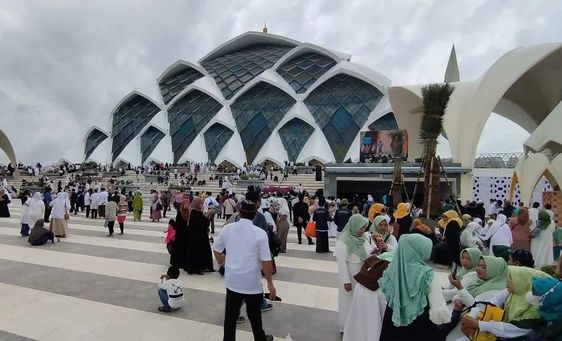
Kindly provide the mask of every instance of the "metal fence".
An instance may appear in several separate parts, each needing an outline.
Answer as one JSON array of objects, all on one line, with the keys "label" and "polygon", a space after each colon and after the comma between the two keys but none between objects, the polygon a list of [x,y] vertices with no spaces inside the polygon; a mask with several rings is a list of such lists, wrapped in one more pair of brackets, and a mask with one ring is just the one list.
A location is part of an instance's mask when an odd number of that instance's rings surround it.
[{"label": "metal fence", "polygon": [[522,151],[517,153],[486,153],[478,154],[475,159],[474,168],[507,168],[514,169],[519,160],[523,158],[525,154]]}]

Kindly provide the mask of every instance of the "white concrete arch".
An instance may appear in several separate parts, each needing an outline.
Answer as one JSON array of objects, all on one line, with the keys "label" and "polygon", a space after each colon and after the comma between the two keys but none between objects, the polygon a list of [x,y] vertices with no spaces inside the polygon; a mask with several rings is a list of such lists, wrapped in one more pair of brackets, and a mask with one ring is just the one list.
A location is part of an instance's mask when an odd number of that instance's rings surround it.
[{"label": "white concrete arch", "polygon": [[309,43],[302,43],[297,46],[291,50],[277,61],[271,68],[272,70],[276,71],[278,67],[282,66],[284,64],[288,61],[303,54],[308,53],[316,53],[327,57],[332,59],[337,63],[343,59],[337,55],[333,52],[327,49],[320,46]]},{"label": "white concrete arch", "polygon": [[150,101],[151,102],[161,110],[162,110],[162,106],[157,102],[155,101],[150,97],[136,90],[133,90],[121,99],[113,109],[111,112],[111,118],[113,118],[113,114],[126,102],[132,97],[137,96],[143,97],[145,99]]},{"label": "white concrete arch", "polygon": [[367,67],[357,64],[345,61],[341,61],[321,76],[304,94],[306,98],[319,86],[334,76],[341,74],[345,74],[356,78],[366,82],[374,87],[384,95],[386,95],[388,88],[391,84],[391,81],[387,77],[376,71]]},{"label": "white concrete arch", "polygon": [[157,79],[158,84],[159,83],[163,80],[170,74],[174,72],[179,68],[184,67],[188,67],[196,70],[203,74],[203,76],[209,76],[208,72],[201,66],[185,60],[181,59],[176,61],[165,69]]},{"label": "white concrete arch", "polygon": [[15,166],[17,165],[15,153],[12,145],[6,134],[0,129],[0,149],[4,151],[11,163]]},{"label": "white concrete arch", "polygon": [[257,84],[261,82],[268,83],[283,91],[288,95],[292,97],[296,102],[297,100],[294,90],[279,76],[273,71],[268,69],[263,72],[251,80],[238,91],[231,99],[227,100],[227,104],[231,105],[236,102],[237,99],[250,90]]},{"label": "white concrete arch", "polygon": [[236,51],[255,45],[268,44],[293,47],[299,45],[300,42],[283,36],[267,33],[253,31],[249,31],[231,39],[214,49],[198,61],[199,64],[211,59],[213,59],[227,54]]},{"label": "white concrete arch", "polygon": [[169,111],[173,107],[175,103],[191,92],[197,90],[209,96],[218,102],[224,107],[226,104],[222,96],[218,96],[218,94],[207,86],[203,86],[199,81],[203,79],[203,77],[197,81],[191,84],[179,93],[168,103],[167,108]]},{"label": "white concrete arch", "polygon": [[560,132],[562,125],[562,102],[560,102],[530,136],[524,143],[525,149],[535,152],[540,152],[550,143],[555,143],[562,146],[562,135]]},{"label": "white concrete arch", "polygon": [[140,137],[151,127],[153,127],[163,133],[163,134],[167,135],[167,130],[154,123],[149,123],[143,127],[138,135],[138,137]]},{"label": "white concrete arch", "polygon": [[[92,125],[87,131],[82,139],[82,147],[83,157],[86,157],[85,152],[87,140],[91,133],[95,130],[97,130],[106,135],[106,140],[105,138],[103,142],[102,140],[102,144],[108,140],[112,141],[111,135],[111,131],[107,131],[103,129],[96,125]],[[95,147],[90,155],[85,161],[89,160],[91,157],[101,145],[101,144]],[[109,151],[108,159],[112,158],[111,157],[111,151]],[[105,156],[104,158],[104,164],[106,161]]]}]

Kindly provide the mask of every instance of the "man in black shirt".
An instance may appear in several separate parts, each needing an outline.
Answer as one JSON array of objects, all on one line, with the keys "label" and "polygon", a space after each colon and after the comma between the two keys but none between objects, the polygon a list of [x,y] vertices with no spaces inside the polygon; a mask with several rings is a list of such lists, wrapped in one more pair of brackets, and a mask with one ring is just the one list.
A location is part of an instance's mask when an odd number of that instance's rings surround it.
[{"label": "man in black shirt", "polygon": [[337,226],[338,237],[347,223],[352,214],[350,210],[348,208],[348,200],[344,198],[344,199],[341,200],[341,207],[337,210],[336,211],[334,215],[334,222]]},{"label": "man in black shirt", "polygon": [[[294,224],[297,229],[298,243],[302,245],[302,231],[310,219],[309,211],[309,207],[304,201],[304,194],[299,193],[298,198],[299,201],[293,206],[293,214]],[[307,237],[309,245],[314,245],[311,237]]]}]

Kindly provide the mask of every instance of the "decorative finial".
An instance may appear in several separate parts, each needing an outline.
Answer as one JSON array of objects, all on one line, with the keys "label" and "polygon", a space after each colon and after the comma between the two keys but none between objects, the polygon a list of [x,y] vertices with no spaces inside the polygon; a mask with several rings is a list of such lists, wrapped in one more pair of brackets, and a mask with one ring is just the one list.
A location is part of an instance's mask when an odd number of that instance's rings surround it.
[{"label": "decorative finial", "polygon": [[447,82],[459,82],[460,80],[460,75],[456,53],[454,45],[453,44],[450,55],[445,74],[444,81]]},{"label": "decorative finial", "polygon": [[267,24],[266,20],[264,20],[264,26],[262,30],[263,33],[268,33]]}]

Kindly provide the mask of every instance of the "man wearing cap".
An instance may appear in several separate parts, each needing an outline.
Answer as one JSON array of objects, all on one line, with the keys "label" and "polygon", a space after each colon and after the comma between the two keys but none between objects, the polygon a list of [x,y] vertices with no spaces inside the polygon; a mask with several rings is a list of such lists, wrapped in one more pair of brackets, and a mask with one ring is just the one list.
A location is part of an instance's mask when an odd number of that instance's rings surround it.
[{"label": "man wearing cap", "polygon": [[[235,340],[236,324],[242,304],[245,301],[247,314],[251,323],[254,340],[273,340],[272,335],[265,335],[262,325],[261,311],[260,306],[263,300],[262,271],[266,279],[271,300],[276,297],[276,290],[272,280],[272,274],[273,268],[267,233],[262,229],[254,225],[252,221],[256,214],[256,204],[250,201],[244,200],[240,206],[240,219],[230,224],[225,225],[213,245],[213,252],[218,264],[225,267],[226,305],[224,323],[224,336],[223,340],[228,341]],[[224,250],[228,250],[228,255],[223,254]]]}]

